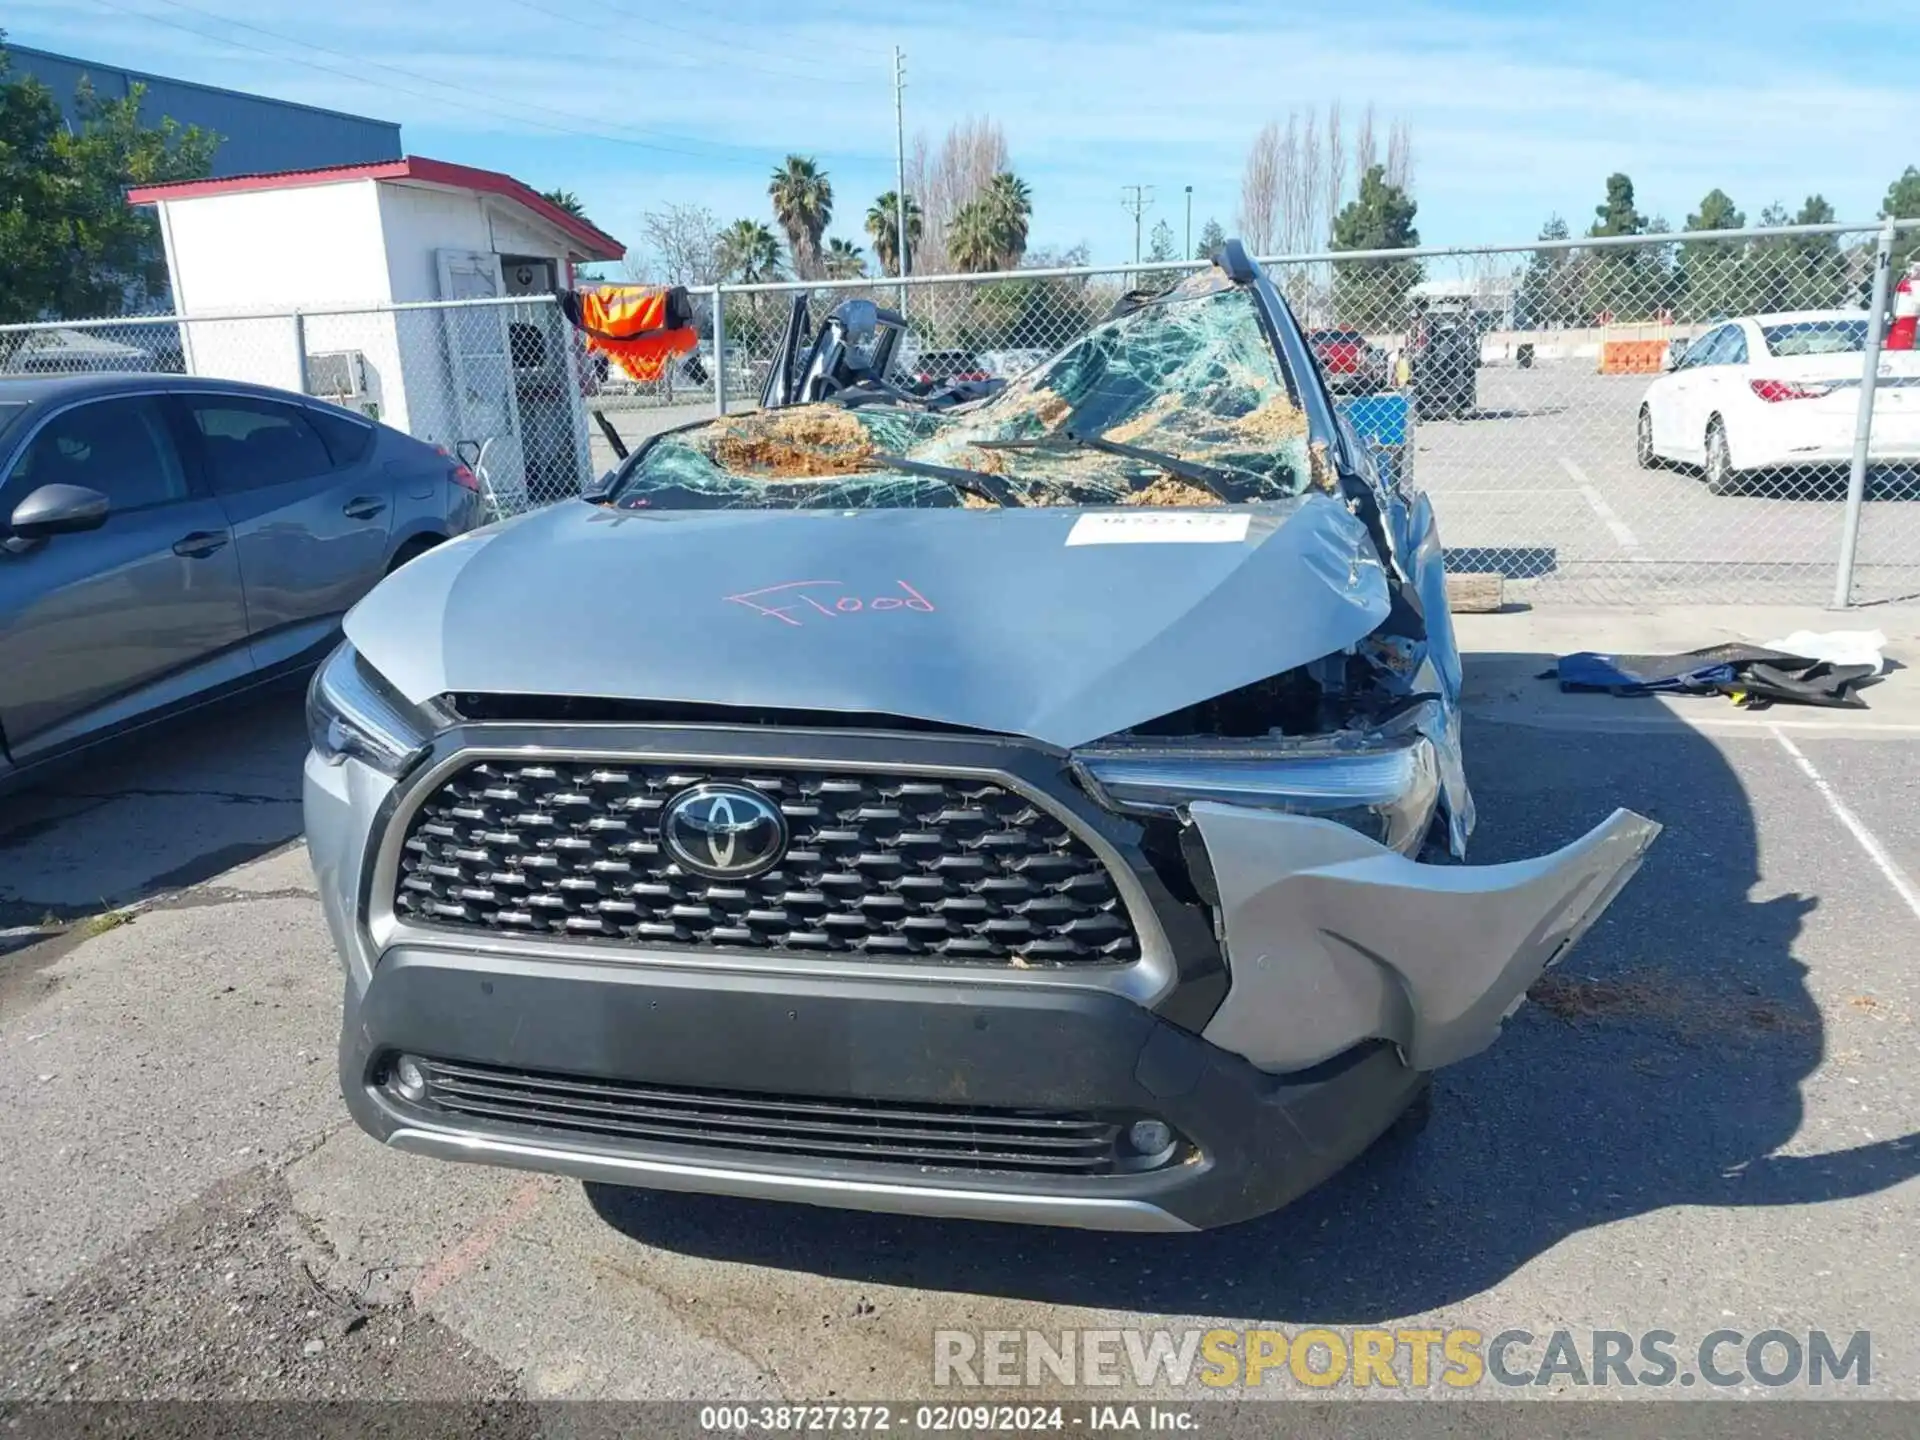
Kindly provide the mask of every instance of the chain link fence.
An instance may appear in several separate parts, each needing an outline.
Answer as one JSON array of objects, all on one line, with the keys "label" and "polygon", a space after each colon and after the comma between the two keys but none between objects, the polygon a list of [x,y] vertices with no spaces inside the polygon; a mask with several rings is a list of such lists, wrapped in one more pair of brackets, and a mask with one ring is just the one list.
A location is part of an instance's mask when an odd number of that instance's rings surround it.
[{"label": "chain link fence", "polygon": [[[1920,221],[1901,227],[1802,227],[1484,248],[1282,257],[1265,266],[1295,310],[1336,398],[1404,394],[1416,419],[1409,480],[1432,493],[1453,571],[1502,575],[1510,596],[1538,603],[1863,603],[1920,598],[1920,351],[1883,348],[1884,326],[1867,319],[1891,309]],[[585,349],[550,297],[227,316],[161,317],[0,327],[0,374],[150,369],[249,381],[318,395],[448,448],[480,472],[500,515],[569,497],[653,432],[756,405],[797,293],[817,321],[840,300],[861,296],[903,313],[909,325],[895,377],[925,387],[958,378],[1011,378],[1043,362],[1110,312],[1128,291],[1164,289],[1191,264],[889,280],[727,286],[695,292],[699,345],[650,383],[630,382]]]},{"label": "chain link fence", "polygon": [[315,396],[405,431],[462,458],[482,477],[495,514],[507,515],[574,495],[595,471],[588,413],[600,372],[551,297],[250,314],[158,317],[0,327],[0,376],[143,371],[242,381]]}]

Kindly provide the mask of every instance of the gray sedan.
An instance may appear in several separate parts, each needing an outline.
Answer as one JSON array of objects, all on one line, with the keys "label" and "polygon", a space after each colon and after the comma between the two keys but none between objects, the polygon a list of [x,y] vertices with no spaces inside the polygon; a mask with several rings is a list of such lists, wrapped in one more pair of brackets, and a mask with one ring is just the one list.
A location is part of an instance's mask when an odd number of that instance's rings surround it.
[{"label": "gray sedan", "polygon": [[482,520],[473,473],[446,452],[346,410],[271,388],[177,376],[96,375],[0,380],[0,787],[32,767],[179,710],[301,670],[319,658],[335,638],[343,613],[393,568]]}]

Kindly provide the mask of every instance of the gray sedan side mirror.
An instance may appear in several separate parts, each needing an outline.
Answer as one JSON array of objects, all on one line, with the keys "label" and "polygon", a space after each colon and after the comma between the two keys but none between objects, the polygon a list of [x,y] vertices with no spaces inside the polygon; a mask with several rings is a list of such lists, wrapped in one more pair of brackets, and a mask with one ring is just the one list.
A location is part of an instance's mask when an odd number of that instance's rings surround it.
[{"label": "gray sedan side mirror", "polygon": [[11,514],[10,527],[15,539],[37,540],[55,535],[96,529],[104,523],[110,513],[108,496],[92,488],[62,483],[42,485],[24,497]]}]

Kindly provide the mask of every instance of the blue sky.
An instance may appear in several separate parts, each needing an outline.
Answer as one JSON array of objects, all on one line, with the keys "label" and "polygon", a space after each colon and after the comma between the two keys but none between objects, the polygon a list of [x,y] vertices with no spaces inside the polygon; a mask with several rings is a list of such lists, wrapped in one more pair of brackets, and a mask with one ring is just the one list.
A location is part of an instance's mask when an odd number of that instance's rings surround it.
[{"label": "blue sky", "polygon": [[1350,117],[1368,102],[1412,126],[1420,232],[1427,243],[1468,244],[1530,239],[1550,212],[1583,227],[1613,170],[1634,176],[1642,210],[1680,225],[1709,187],[1723,186],[1749,214],[1822,191],[1845,219],[1870,217],[1902,167],[1920,163],[1920,94],[1913,41],[1882,1],[1472,0],[1468,3],[1232,4],[925,3],[602,0],[36,0],[9,0],[4,28],[17,43],[402,122],[408,152],[508,171],[536,186],[574,189],[602,228],[633,243],[640,213],[672,201],[705,204],[722,220],[767,216],[766,174],[788,150],[816,156],[832,175],[840,214],[830,231],[858,239],[867,203],[893,183],[892,45],[907,52],[907,128],[934,135],[971,114],[996,118],[1035,197],[1035,244],[1089,244],[1097,261],[1130,257],[1133,238],[1120,187],[1156,186],[1156,218],[1183,229],[1183,186],[1194,186],[1194,228],[1213,216],[1231,229],[1245,149],[1264,121],[1339,98]]}]

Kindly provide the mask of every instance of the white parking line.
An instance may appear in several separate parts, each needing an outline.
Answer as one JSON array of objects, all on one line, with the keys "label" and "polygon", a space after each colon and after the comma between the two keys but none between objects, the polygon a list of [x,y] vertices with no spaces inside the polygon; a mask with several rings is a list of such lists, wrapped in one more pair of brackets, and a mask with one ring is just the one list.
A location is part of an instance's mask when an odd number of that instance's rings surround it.
[{"label": "white parking line", "polygon": [[1776,740],[1809,779],[1835,815],[1859,844],[1868,857],[1880,871],[1916,918],[1920,918],[1920,892],[1879,840],[1844,802],[1795,743],[1779,726],[1770,724],[1768,728]]},{"label": "white parking line", "polygon": [[1566,456],[1559,456],[1559,463],[1572,479],[1589,506],[1632,559],[1642,561],[1648,559],[1634,533],[1617,515],[1578,464]]}]

